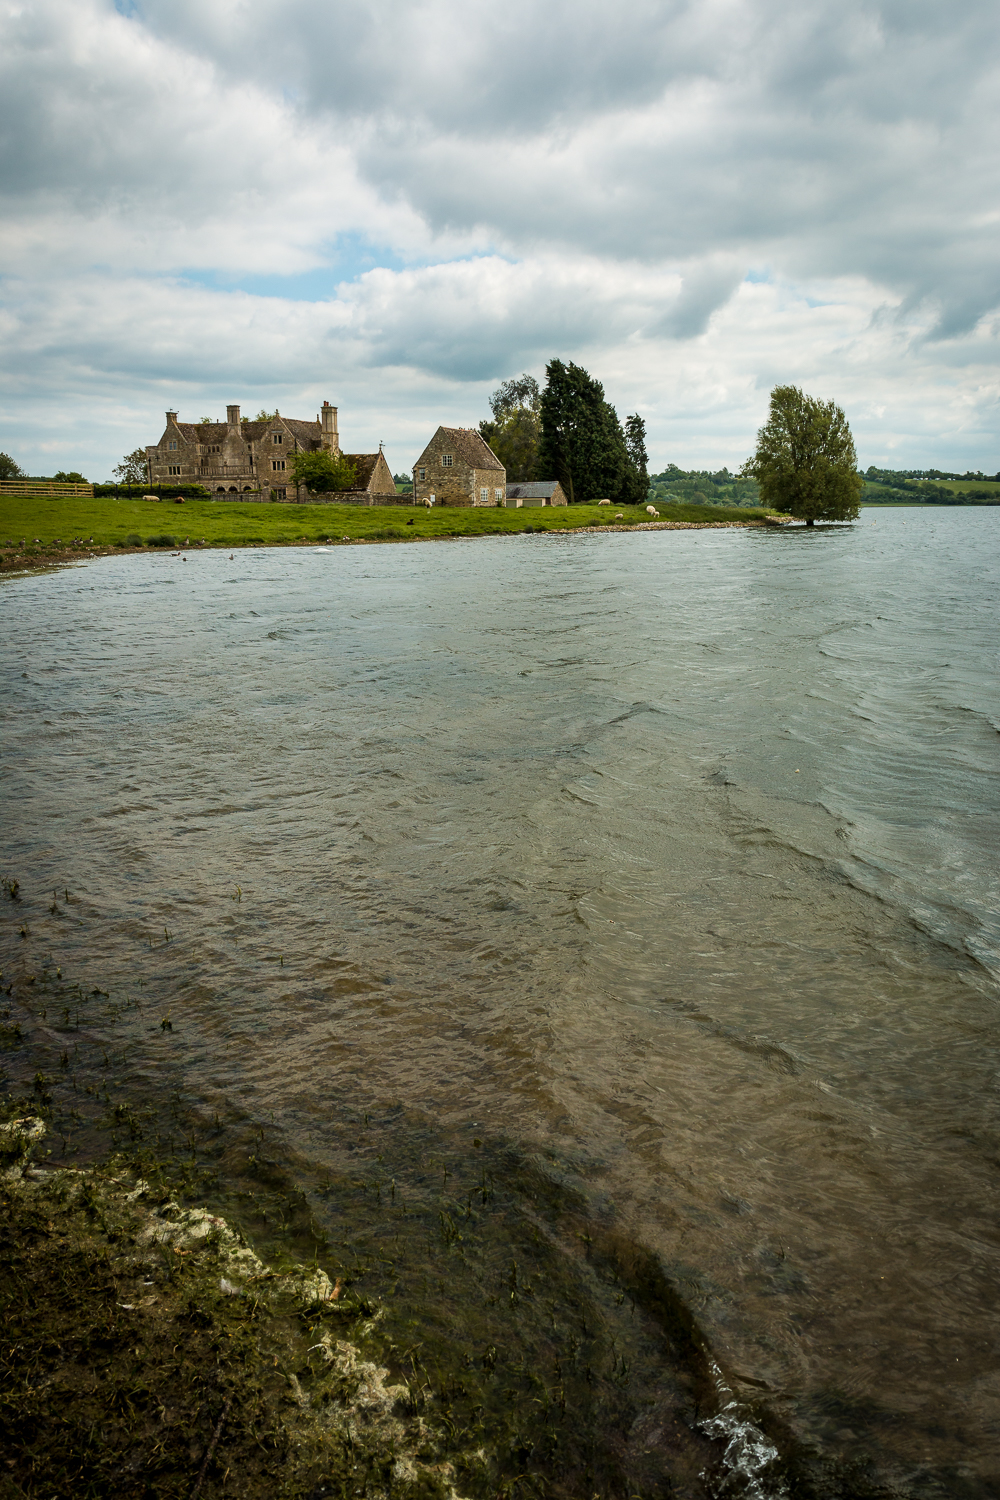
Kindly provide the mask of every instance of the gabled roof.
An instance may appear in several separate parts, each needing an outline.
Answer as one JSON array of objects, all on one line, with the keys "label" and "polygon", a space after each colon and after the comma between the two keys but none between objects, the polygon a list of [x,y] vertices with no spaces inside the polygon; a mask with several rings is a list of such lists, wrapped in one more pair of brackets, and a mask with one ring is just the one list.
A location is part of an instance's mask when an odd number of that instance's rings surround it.
[{"label": "gabled roof", "polygon": [[559,482],[558,480],[507,484],[506,491],[507,498],[551,498]]},{"label": "gabled roof", "polygon": [[470,467],[477,469],[503,470],[503,466],[476,429],[452,428],[440,426],[431,441],[442,435],[448,440],[457,455]]},{"label": "gabled roof", "polygon": [[[306,450],[320,442],[321,436],[321,426],[319,422],[279,417],[265,422],[240,420],[239,435],[245,441],[259,441],[270,431],[276,420],[294,436]],[[222,421],[211,423],[188,423],[176,422],[169,425],[164,434],[174,427],[187,442],[206,444],[225,441],[230,429],[228,423]]]},{"label": "gabled roof", "polygon": [[356,476],[352,489],[366,489],[371,481],[379,456],[378,452],[371,454],[346,454],[342,456],[355,466]]},{"label": "gabled roof", "polygon": [[320,441],[321,425],[316,421],[306,421],[297,419],[281,418],[285,425],[298,440],[305,446]]}]

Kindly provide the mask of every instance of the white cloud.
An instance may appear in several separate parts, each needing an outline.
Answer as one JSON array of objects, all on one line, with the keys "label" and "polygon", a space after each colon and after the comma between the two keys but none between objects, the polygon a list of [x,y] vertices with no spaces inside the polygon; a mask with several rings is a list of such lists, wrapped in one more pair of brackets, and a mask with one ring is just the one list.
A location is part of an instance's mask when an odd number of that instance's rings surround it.
[{"label": "white cloud", "polygon": [[[993,7],[976,0],[946,10],[920,0],[630,0],[613,15],[595,0],[514,0],[502,9],[476,0],[141,0],[127,17],[106,0],[0,0],[0,329],[5,345],[0,444],[39,471],[52,447],[48,413],[59,404],[68,462],[101,474],[174,402],[206,409],[234,398],[308,409],[325,395],[339,402],[365,444],[386,437],[399,467],[430,422],[477,420],[492,382],[557,354],[589,365],[621,409],[644,412],[657,462],[736,461],[748,450],[774,380],[795,380],[846,405],[865,460],[1000,467],[997,427],[997,45]],[[238,283],[329,269],[329,296],[311,301],[253,294]],[[361,243],[376,268],[336,287],[341,247]]]}]

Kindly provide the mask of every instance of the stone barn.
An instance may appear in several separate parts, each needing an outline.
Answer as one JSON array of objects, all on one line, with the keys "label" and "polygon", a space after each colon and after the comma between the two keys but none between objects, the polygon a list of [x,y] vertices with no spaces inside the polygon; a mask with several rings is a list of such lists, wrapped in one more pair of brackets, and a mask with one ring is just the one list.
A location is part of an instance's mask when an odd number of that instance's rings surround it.
[{"label": "stone barn", "polygon": [[506,470],[476,429],[442,427],[438,428],[413,468],[413,503],[419,504],[431,499],[438,505],[461,506],[503,506],[506,493]]}]

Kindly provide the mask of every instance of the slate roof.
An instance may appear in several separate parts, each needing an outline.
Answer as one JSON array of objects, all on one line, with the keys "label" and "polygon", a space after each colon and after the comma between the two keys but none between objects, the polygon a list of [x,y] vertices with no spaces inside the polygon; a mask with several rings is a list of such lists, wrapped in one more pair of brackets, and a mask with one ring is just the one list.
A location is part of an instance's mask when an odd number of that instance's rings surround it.
[{"label": "slate roof", "polygon": [[377,452],[373,454],[346,454],[342,455],[356,468],[356,478],[351,488],[358,491],[367,489],[371,481],[374,470],[378,462],[379,455]]},{"label": "slate roof", "polygon": [[538,498],[551,499],[558,484],[557,480],[548,481],[531,482],[516,484],[508,484],[506,488],[506,498]]},{"label": "slate roof", "polygon": [[503,466],[476,429],[452,428],[442,427],[438,430],[447,436],[459,456],[472,468],[502,470]]},{"label": "slate roof", "polygon": [[[317,421],[305,421],[297,419],[282,418],[286,426],[308,452],[309,447],[318,447],[320,442],[321,426]],[[266,424],[259,424],[263,429]]]},{"label": "slate roof", "polygon": [[[186,442],[207,444],[224,441],[229,429],[228,424],[224,422],[198,424],[178,422],[174,424]],[[321,427],[318,422],[283,417],[279,419],[306,451],[320,447]],[[244,441],[261,441],[272,429],[272,422],[240,421],[239,433]]]}]

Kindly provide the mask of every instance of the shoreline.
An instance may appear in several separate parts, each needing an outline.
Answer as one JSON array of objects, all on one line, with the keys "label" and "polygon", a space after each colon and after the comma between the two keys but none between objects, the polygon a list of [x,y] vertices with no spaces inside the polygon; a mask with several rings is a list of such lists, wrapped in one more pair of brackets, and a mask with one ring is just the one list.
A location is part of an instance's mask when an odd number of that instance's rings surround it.
[{"label": "shoreline", "polygon": [[53,547],[48,551],[0,555],[0,577],[13,577],[37,573],[80,562],[132,555],[184,556],[210,552],[233,552],[249,550],[281,550],[370,545],[397,545],[402,542],[445,542],[475,540],[515,539],[524,536],[552,536],[563,538],[578,535],[623,534],[637,532],[736,529],[770,529],[795,525],[794,517],[763,519],[753,518],[742,520],[695,521],[650,520],[625,524],[598,524],[488,533],[448,534],[436,536],[416,535],[412,537],[336,537],[325,540],[216,543],[192,543],[176,548],[95,544],[87,547]]}]

